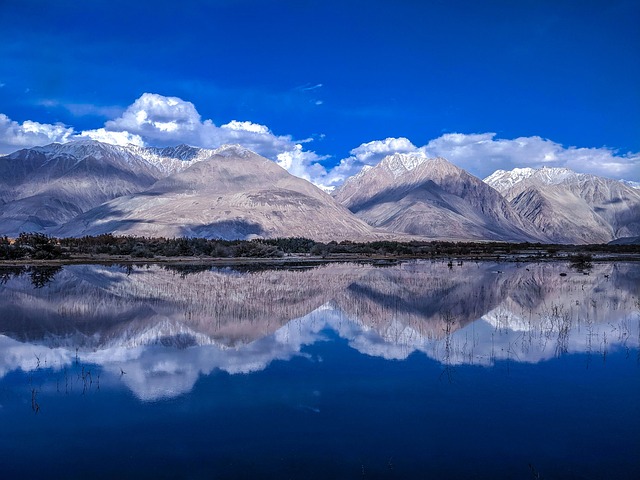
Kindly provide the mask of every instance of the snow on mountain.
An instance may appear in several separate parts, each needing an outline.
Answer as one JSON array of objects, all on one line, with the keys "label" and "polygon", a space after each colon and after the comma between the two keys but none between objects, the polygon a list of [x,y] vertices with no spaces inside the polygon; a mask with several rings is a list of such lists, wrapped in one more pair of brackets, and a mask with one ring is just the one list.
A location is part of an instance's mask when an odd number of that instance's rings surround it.
[{"label": "snow on mountain", "polygon": [[238,144],[225,144],[214,150],[213,153],[214,154],[225,157],[229,157],[233,156],[242,158],[246,158],[256,154],[250,150]]},{"label": "snow on mountain", "polygon": [[108,200],[143,190],[165,175],[161,170],[126,147],[120,147],[89,140],[61,144],[52,144],[47,146],[21,150],[0,159],[0,234],[12,236],[28,231],[43,232],[64,222]]},{"label": "snow on mountain", "polygon": [[391,231],[442,239],[467,240],[539,240],[543,238],[528,221],[521,220],[504,198],[491,187],[442,158],[427,158],[422,154],[394,154],[386,157],[376,166],[362,171],[343,184],[334,194],[336,199],[372,226],[381,227]]},{"label": "snow on mountain", "polygon": [[122,196],[136,193],[148,188],[157,181],[184,170],[215,155],[226,157],[246,157],[250,151],[238,145],[224,145],[216,150],[199,148],[183,145],[166,148],[112,145],[92,140],[80,140],[62,144],[56,143],[44,146],[21,150],[0,158],[0,235],[16,236],[21,232],[50,232],[58,226],[103,203]]},{"label": "snow on mountain", "polygon": [[558,184],[570,178],[579,178],[581,174],[576,173],[566,168],[544,167],[538,169],[528,168],[516,168],[510,171],[499,170],[482,180],[503,194],[519,183],[531,179],[543,184],[550,185]]},{"label": "snow on mountain", "polygon": [[399,153],[395,153],[384,158],[380,163],[380,167],[389,170],[395,179],[414,169],[426,161],[428,161],[428,157],[421,153],[413,153],[407,154]]},{"label": "snow on mountain", "polygon": [[151,236],[177,237],[181,236],[232,239],[240,239],[302,236],[322,241],[341,240],[368,240],[382,237],[328,195],[307,181],[292,175],[275,163],[242,147],[233,145],[223,147],[206,159],[193,163],[187,168],[161,179],[150,188],[140,192],[114,199],[76,217],[52,233],[58,236],[79,236],[109,233]]},{"label": "snow on mountain", "polygon": [[510,171],[502,170],[498,170],[483,180],[483,181],[499,191],[503,191],[511,187],[515,184],[529,177],[535,173],[535,169],[531,168],[516,168]]},{"label": "snow on mountain", "polygon": [[198,148],[182,144],[174,147],[166,147],[162,148],[154,147],[142,147],[131,145],[123,148],[130,152],[139,156],[161,171],[163,174],[168,175],[183,170],[196,162],[201,161],[215,154],[215,150]]},{"label": "snow on mountain", "polygon": [[[167,147],[116,146],[92,140],[79,140],[72,142],[25,149],[0,157],[0,235],[14,236],[27,231],[76,234],[110,230],[110,225],[119,225],[120,233],[131,232],[131,220],[141,220],[137,225],[145,224],[144,234],[168,233],[239,238],[255,235],[298,235],[327,240],[343,238],[373,239],[381,236],[337,207],[327,195],[318,197],[318,189],[295,177],[277,185],[269,183],[273,163],[263,163],[262,172],[254,172],[257,155],[240,145],[224,145],[216,149],[205,149],[182,145]],[[366,166],[333,193],[334,198],[372,226],[386,229],[397,236],[410,235],[463,240],[534,240],[567,243],[597,243],[640,235],[640,183],[606,179],[561,168],[517,168],[511,171],[499,170],[481,181],[441,158],[427,158],[422,152],[390,154],[374,167]],[[62,225],[99,206],[117,199],[121,200],[92,213],[91,224],[60,229]],[[213,158],[218,163],[228,161],[229,170],[221,171],[197,166]],[[157,182],[164,191],[153,198],[138,194],[148,190]],[[311,205],[322,205],[327,217],[317,217]],[[125,204],[132,209],[126,218],[116,218]],[[153,223],[161,218],[171,226],[168,231]],[[181,196],[193,200],[190,208],[176,200]],[[136,216],[137,208],[153,216],[146,219]],[[193,168],[199,173],[179,176]],[[232,196],[217,195],[219,188]],[[205,219],[216,220],[208,227]]]},{"label": "snow on mountain", "polygon": [[126,162],[135,163],[144,160],[164,174],[170,174],[184,169],[196,162],[201,161],[216,153],[225,149],[238,147],[231,145],[224,145],[216,150],[194,147],[184,144],[168,147],[143,147],[131,144],[126,146],[121,146],[104,143],[94,140],[78,140],[62,144],[56,143],[44,146],[36,147],[29,150],[41,153],[50,159],[65,155],[74,158],[79,161],[87,157],[101,159],[111,156],[118,156]]},{"label": "snow on mountain", "polygon": [[580,174],[565,168],[543,168],[539,169],[515,169],[509,172],[498,171],[483,180],[504,195],[521,216],[532,222],[554,242],[561,243],[606,243],[620,237],[632,237],[640,235],[640,191],[632,188],[623,182],[587,174]]}]

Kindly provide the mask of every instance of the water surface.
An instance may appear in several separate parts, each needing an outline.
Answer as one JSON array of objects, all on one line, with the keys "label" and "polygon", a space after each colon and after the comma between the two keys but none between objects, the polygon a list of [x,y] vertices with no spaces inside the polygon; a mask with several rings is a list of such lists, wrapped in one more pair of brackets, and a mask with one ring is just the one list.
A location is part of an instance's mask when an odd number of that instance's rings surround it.
[{"label": "water surface", "polygon": [[561,263],[522,264],[415,262],[383,267],[355,264],[334,264],[313,268],[248,271],[202,267],[118,266],[78,265],[45,269],[28,268],[0,271],[0,470],[5,478],[42,477],[319,478],[634,478],[640,477],[640,274],[636,264],[598,264],[585,273]]}]

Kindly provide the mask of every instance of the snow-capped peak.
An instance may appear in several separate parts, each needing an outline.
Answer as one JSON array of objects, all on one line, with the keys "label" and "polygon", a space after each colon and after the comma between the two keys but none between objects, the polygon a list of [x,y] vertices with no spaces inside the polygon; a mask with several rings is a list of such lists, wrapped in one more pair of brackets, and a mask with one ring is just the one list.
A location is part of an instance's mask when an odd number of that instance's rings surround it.
[{"label": "snow-capped peak", "polygon": [[204,151],[213,155],[213,150],[202,149],[184,144],[170,147],[150,147],[142,148],[141,150],[155,154],[161,157],[166,157],[178,159],[184,161],[194,160],[197,157],[201,156]]},{"label": "snow-capped peak", "polygon": [[369,165],[364,165],[360,171],[352,177],[355,178],[359,178],[365,175],[366,173],[367,172],[374,168],[373,166]]},{"label": "snow-capped peak", "polygon": [[517,183],[532,176],[536,170],[532,168],[515,168],[510,171],[502,170],[498,170],[484,179],[484,182],[496,189],[500,191],[508,189]]},{"label": "snow-capped peak", "polygon": [[214,154],[215,150],[203,149],[182,144],[174,147],[142,147],[130,145],[126,148],[163,172],[169,174],[183,170],[197,162],[204,160]]},{"label": "snow-capped peak", "polygon": [[232,156],[239,156],[244,158],[253,153],[252,151],[246,148],[239,144],[224,144],[213,151],[214,154],[223,156],[227,157]]},{"label": "snow-capped peak", "polygon": [[420,152],[414,153],[395,153],[384,158],[379,165],[385,168],[396,178],[415,168],[428,160],[427,156]]},{"label": "snow-capped peak", "polygon": [[96,158],[101,158],[107,153],[122,153],[125,147],[120,147],[113,145],[104,143],[94,140],[77,140],[65,143],[53,143],[48,145],[35,147],[30,149],[49,156],[68,155],[79,158],[83,158],[89,156]]},{"label": "snow-capped peak", "polygon": [[147,164],[168,175],[184,169],[196,162],[203,160],[213,155],[216,151],[183,145],[172,147],[143,147],[131,144],[124,146],[113,145],[90,139],[80,139],[64,143],[54,143],[44,146],[34,147],[28,150],[45,155],[47,162],[64,156],[73,158],[79,161],[89,157],[101,160],[108,158],[116,158],[130,164]]},{"label": "snow-capped peak", "polygon": [[576,176],[580,175],[567,168],[543,167],[535,172],[534,176],[541,181],[546,184],[558,184],[570,177]]},{"label": "snow-capped peak", "polygon": [[63,156],[67,156],[80,161],[88,157],[92,157],[99,160],[109,157],[116,157],[130,164],[140,163],[150,165],[166,175],[172,174],[185,169],[197,162],[203,161],[214,155],[248,157],[253,153],[243,146],[236,144],[225,144],[216,149],[208,149],[190,146],[185,144],[166,147],[144,147],[132,144],[125,146],[114,145],[91,139],[79,139],[64,143],[54,143],[44,146],[35,147],[28,150],[45,155],[48,161]]},{"label": "snow-capped peak", "polygon": [[534,179],[538,182],[548,185],[553,185],[561,183],[571,177],[579,177],[580,175],[567,168],[548,167],[544,167],[537,169],[527,167],[523,168],[515,168],[509,171],[503,170],[498,170],[484,179],[484,182],[503,193],[515,185],[527,179]]}]

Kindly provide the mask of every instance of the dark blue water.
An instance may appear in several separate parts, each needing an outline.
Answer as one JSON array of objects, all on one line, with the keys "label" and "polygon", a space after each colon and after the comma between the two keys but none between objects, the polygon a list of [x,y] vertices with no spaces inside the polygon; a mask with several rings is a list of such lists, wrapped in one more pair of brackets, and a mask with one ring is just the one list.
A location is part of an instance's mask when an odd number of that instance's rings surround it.
[{"label": "dark blue water", "polygon": [[[442,286],[439,265],[420,265],[382,271],[332,267],[312,272],[205,272],[186,277],[172,276],[167,284],[190,282],[188,288],[231,288],[210,312],[211,298],[190,299],[184,304],[167,306],[167,298],[182,292],[179,286],[160,294],[164,271],[140,269],[134,285],[119,267],[67,267],[43,287],[34,288],[24,274],[11,277],[1,289],[3,334],[0,338],[0,475],[4,478],[535,478],[640,478],[640,364],[637,285],[633,267],[588,281],[575,274],[573,283],[554,284],[558,267],[540,266],[539,284],[528,290],[519,274],[486,287],[483,299],[461,306],[457,292],[476,287],[469,275],[484,275],[476,265]],[[304,286],[308,280],[319,289],[294,302],[278,296],[287,281]],[[243,295],[232,279],[244,282],[253,294]],[[265,292],[282,305],[264,307]],[[237,324],[222,315],[231,310],[238,318]],[[524,310],[529,311],[528,329],[523,328]],[[252,306],[253,295],[261,299],[263,307]],[[440,300],[439,314],[427,307]],[[78,304],[78,292],[92,301]],[[446,296],[459,300],[446,305]],[[348,298],[344,292],[359,292]]]}]

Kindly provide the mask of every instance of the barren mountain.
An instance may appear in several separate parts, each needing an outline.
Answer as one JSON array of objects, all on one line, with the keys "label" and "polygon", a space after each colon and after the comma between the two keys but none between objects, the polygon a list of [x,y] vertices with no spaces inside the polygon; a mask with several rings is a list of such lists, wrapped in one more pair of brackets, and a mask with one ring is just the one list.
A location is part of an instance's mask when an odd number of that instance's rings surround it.
[{"label": "barren mountain", "polygon": [[[146,149],[132,146],[122,147],[91,141],[78,141],[65,144],[52,144],[47,146],[21,150],[0,158],[0,205],[1,235],[15,236],[21,232],[43,232],[111,199],[141,191],[149,187],[158,180],[193,163],[194,158],[199,159],[214,152],[185,146],[175,147],[171,149]],[[183,158],[186,153],[192,154],[189,158]]]},{"label": "barren mountain", "polygon": [[75,218],[53,233],[60,236],[96,235],[106,233],[169,237],[184,236],[231,239],[244,239],[256,237],[281,237],[302,236],[322,241],[339,240],[365,240],[377,237],[372,229],[311,183],[290,174],[273,162],[239,146],[227,146],[215,154],[159,181],[143,192],[114,199]]},{"label": "barren mountain", "polygon": [[562,243],[605,243],[616,239],[640,237],[640,191],[631,184],[560,169],[518,169],[496,172],[483,182],[441,158],[429,159],[420,154],[393,154],[374,167],[366,167],[340,187],[332,198],[306,181],[291,175],[272,162],[238,146],[223,146],[215,151],[182,145],[164,148],[110,145],[88,140],[21,150],[0,158],[0,235],[16,236],[21,232],[42,232],[63,237],[107,233],[159,236],[195,236],[230,239],[287,236],[303,236],[325,241],[355,240],[362,241],[383,238],[409,239],[411,235],[436,239],[467,240],[547,241]]},{"label": "barren mountain", "polygon": [[395,154],[386,157],[376,166],[363,169],[360,173],[349,179],[335,192],[335,198],[362,219],[371,225],[398,232],[442,239],[487,240],[508,240],[523,241],[544,239],[544,235],[539,235],[529,221],[520,219],[506,200],[495,190],[480,180],[442,158],[427,158],[418,154]]},{"label": "barren mountain", "polygon": [[538,170],[532,169],[516,169],[511,172],[500,170],[485,179],[485,182],[497,189],[508,199],[513,208],[530,221],[554,242],[583,244],[594,243],[605,243],[618,238],[640,236],[640,191],[618,181],[587,174],[579,174],[565,168],[543,168]]}]

